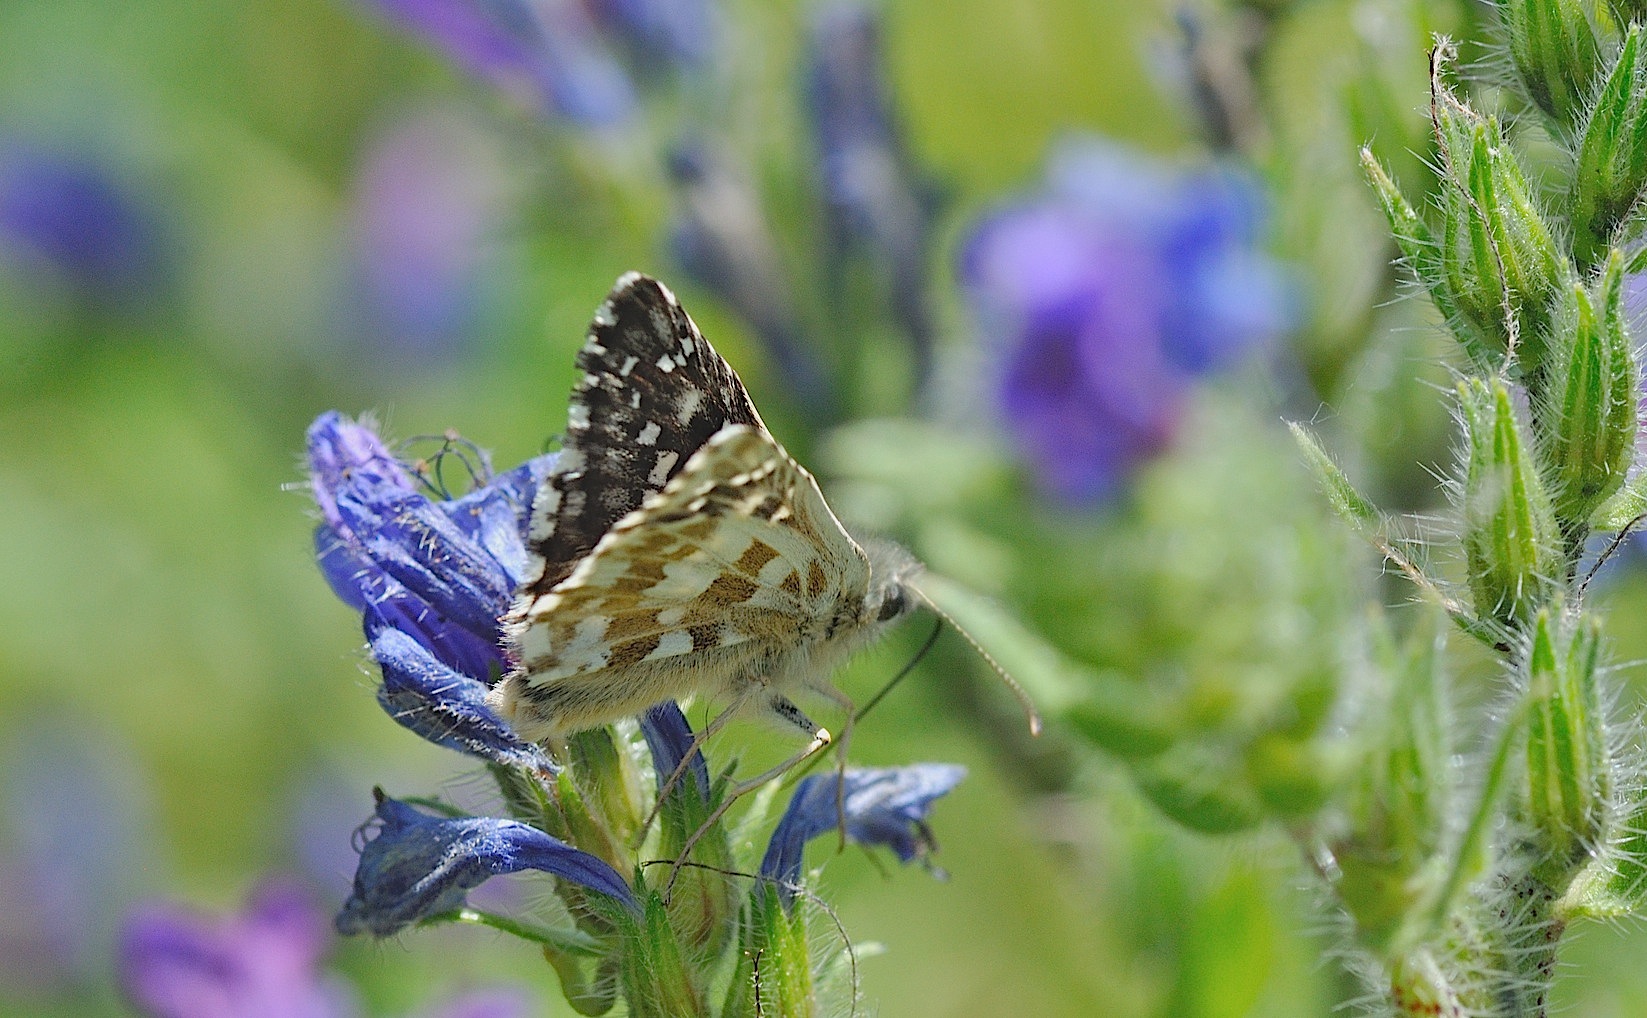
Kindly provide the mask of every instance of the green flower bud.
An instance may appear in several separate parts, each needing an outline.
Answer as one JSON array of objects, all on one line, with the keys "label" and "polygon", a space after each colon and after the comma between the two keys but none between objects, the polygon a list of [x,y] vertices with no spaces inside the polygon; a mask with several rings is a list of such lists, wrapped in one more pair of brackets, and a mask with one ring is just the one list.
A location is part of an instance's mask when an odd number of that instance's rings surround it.
[{"label": "green flower bud", "polygon": [[1446,681],[1435,626],[1423,626],[1414,635],[1404,653],[1385,636],[1375,647],[1374,664],[1384,680],[1375,689],[1389,692],[1375,704],[1365,728],[1372,736],[1359,765],[1349,771],[1356,776],[1347,798],[1348,832],[1330,845],[1339,870],[1337,889],[1366,946],[1384,957],[1400,955],[1422,931],[1438,884],[1448,818],[1456,808]]},{"label": "green flower bud", "polygon": [[657,893],[646,893],[644,916],[628,920],[622,934],[623,949],[619,973],[624,998],[634,1018],[692,1018],[711,1014],[687,954],[677,939],[669,920],[668,910]]},{"label": "green flower bud", "polygon": [[1642,53],[1642,28],[1632,25],[1584,127],[1572,179],[1570,199],[1574,254],[1580,266],[1589,266],[1603,258],[1616,228],[1635,207],[1647,182],[1647,62]]},{"label": "green flower bud", "polygon": [[727,1018],[757,1018],[761,1016],[809,1016],[818,1012],[813,992],[811,958],[803,909],[785,909],[778,893],[764,887],[751,894],[749,921],[743,925],[738,962],[732,978],[723,1015]]},{"label": "green flower bud", "polygon": [[1595,511],[1620,488],[1634,460],[1639,374],[1622,304],[1623,258],[1615,250],[1593,296],[1583,285],[1572,286],[1563,302],[1556,331],[1559,340],[1552,352],[1550,370],[1540,409],[1541,455],[1556,514],[1570,544],[1581,540]]},{"label": "green flower bud", "polygon": [[1535,467],[1504,383],[1497,379],[1469,379],[1458,386],[1467,449],[1463,490],[1463,535],[1475,611],[1512,629],[1523,627],[1548,597],[1565,570],[1560,534],[1550,499]]},{"label": "green flower bud", "polygon": [[1570,131],[1581,116],[1599,67],[1600,55],[1594,31],[1579,0],[1502,0],[1498,8],[1516,78],[1529,99],[1552,120],[1559,131]]},{"label": "green flower bud", "polygon": [[1526,664],[1529,714],[1524,812],[1534,831],[1537,877],[1548,886],[1564,887],[1603,839],[1612,789],[1611,771],[1596,677],[1600,637],[1594,622],[1578,622],[1570,632],[1547,610],[1539,612]]},{"label": "green flower bud", "polygon": [[1522,377],[1532,382],[1541,370],[1552,302],[1564,291],[1571,272],[1535,202],[1514,153],[1504,145],[1496,120],[1479,118],[1445,94],[1435,104],[1448,172],[1443,192],[1443,225],[1440,242],[1441,277],[1464,324],[1461,339],[1478,364],[1488,371],[1499,371],[1506,354],[1513,350]]}]

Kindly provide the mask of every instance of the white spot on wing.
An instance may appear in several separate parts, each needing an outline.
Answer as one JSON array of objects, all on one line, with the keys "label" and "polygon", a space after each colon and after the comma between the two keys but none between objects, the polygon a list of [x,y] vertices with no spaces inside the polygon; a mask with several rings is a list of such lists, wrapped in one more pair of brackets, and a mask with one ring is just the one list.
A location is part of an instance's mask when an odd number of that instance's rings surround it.
[{"label": "white spot on wing", "polygon": [[685,630],[672,630],[662,633],[657,647],[646,656],[645,660],[659,659],[687,653],[692,650],[692,636]]},{"label": "white spot on wing", "polygon": [[677,365],[670,355],[666,353],[658,358],[657,364],[658,368],[666,373],[672,372]]},{"label": "white spot on wing", "polygon": [[703,398],[702,392],[695,388],[687,388],[683,394],[680,404],[676,408],[676,415],[678,422],[684,425],[692,419],[701,405]]},{"label": "white spot on wing", "polygon": [[648,478],[649,483],[655,485],[663,485],[668,478],[669,473],[679,458],[679,453],[672,451],[666,451],[660,454]]},{"label": "white spot on wing", "polygon": [[639,358],[633,355],[628,355],[619,369],[619,375],[627,377],[639,362]]},{"label": "white spot on wing", "polygon": [[655,422],[649,421],[638,435],[636,440],[638,444],[648,446],[655,445],[657,440],[661,433],[661,427]]}]

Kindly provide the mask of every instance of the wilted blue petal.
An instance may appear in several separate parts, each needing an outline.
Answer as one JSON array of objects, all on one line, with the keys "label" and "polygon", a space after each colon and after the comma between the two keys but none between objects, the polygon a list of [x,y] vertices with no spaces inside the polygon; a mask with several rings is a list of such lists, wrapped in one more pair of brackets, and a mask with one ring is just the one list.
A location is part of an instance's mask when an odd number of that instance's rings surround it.
[{"label": "wilted blue petal", "polygon": [[393,719],[431,742],[497,763],[548,773],[559,770],[539,747],[523,740],[485,704],[486,683],[445,666],[417,639],[374,619],[376,613],[368,612],[367,625],[372,655],[381,668],[383,679],[378,695],[380,703]]},{"label": "wilted blue petal", "polygon": [[344,485],[337,493],[337,508],[343,527],[372,562],[439,613],[477,635],[495,640],[498,619],[508,608],[515,584],[496,559],[422,495],[406,492],[387,484],[372,485],[359,480]]},{"label": "wilted blue petal", "polygon": [[[676,703],[671,700],[659,704],[640,715],[640,726],[650,751],[660,788],[678,769],[692,745],[694,736],[686,718]],[[688,787],[703,801],[707,801],[711,785],[707,765],[701,752],[694,752],[691,763],[680,779],[673,794],[685,794]]]},{"label": "wilted blue petal", "polygon": [[373,5],[438,46],[467,71],[515,97],[533,102],[582,124],[602,127],[627,118],[636,106],[634,90],[622,68],[602,46],[581,4],[566,0],[373,0]]},{"label": "wilted blue petal", "polygon": [[336,496],[341,487],[359,475],[365,475],[380,483],[408,492],[416,491],[416,483],[385,445],[369,421],[352,421],[335,410],[320,415],[308,428],[306,441],[312,492],[326,524],[334,529],[343,526],[336,509]]},{"label": "wilted blue petal", "polygon": [[554,466],[556,454],[546,454],[532,459],[510,471],[497,475],[484,485],[457,499],[437,504],[465,534],[480,544],[501,567],[513,587],[523,582],[527,561],[524,536],[529,527],[532,501],[539,487]]},{"label": "wilted blue petal", "polygon": [[844,819],[847,838],[867,846],[886,845],[905,863],[926,853],[935,845],[925,819],[936,799],[953,789],[966,774],[964,766],[944,764],[918,764],[894,768],[858,768],[846,770],[843,803],[838,803],[837,791],[842,787],[839,773],[811,776],[800,783],[773,833],[759,871],[776,882],[786,902],[792,895],[791,887],[800,880],[804,845],[812,838],[837,827]]},{"label": "wilted blue petal", "polygon": [[122,929],[119,952],[120,980],[128,996],[145,1013],[156,1018],[247,1018],[252,1015],[285,1018],[347,1018],[357,1013],[345,987],[325,975],[318,967],[330,940],[324,916],[300,889],[286,884],[271,884],[257,891],[242,914],[225,918],[204,916],[167,903],[155,903],[135,911]]},{"label": "wilted blue petal", "polygon": [[494,876],[532,869],[550,873],[637,908],[633,894],[624,879],[604,861],[519,821],[495,818],[445,818],[432,816],[377,792],[377,833],[364,845],[352,892],[335,922],[340,933],[351,935],[365,932],[384,938],[429,918],[462,907],[466,892]]}]

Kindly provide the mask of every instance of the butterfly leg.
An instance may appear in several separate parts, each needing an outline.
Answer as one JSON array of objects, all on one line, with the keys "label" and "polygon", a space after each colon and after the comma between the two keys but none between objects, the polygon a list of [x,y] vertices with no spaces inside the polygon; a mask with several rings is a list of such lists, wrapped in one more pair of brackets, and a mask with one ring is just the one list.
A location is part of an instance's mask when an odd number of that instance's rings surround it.
[{"label": "butterfly leg", "polygon": [[725,813],[737,799],[789,771],[830,744],[834,739],[827,730],[817,726],[801,709],[782,695],[773,695],[767,705],[767,712],[772,716],[807,732],[812,738],[808,745],[795,755],[762,773],[731,786],[703,824],[684,843],[674,864],[664,891],[664,899],[668,900],[679,872],[696,844]]},{"label": "butterfly leg", "polygon": [[852,700],[832,684],[826,681],[807,682],[807,688],[839,706],[844,712],[842,729],[833,747],[837,760],[836,802],[839,834],[839,851],[844,851],[847,843],[847,833],[844,803],[844,791],[846,786],[845,773],[848,761],[848,748],[855,719],[856,709]]}]

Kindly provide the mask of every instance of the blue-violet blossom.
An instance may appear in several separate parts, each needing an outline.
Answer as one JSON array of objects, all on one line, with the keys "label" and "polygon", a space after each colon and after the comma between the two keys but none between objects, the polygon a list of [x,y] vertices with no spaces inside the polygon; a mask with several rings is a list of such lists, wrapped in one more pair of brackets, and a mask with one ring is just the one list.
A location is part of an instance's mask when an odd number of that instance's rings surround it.
[{"label": "blue-violet blossom", "polygon": [[925,820],[935,801],[953,789],[966,774],[964,766],[928,763],[891,768],[848,768],[843,781],[838,773],[810,776],[798,785],[786,810],[773,833],[760,867],[761,875],[775,882],[784,901],[790,901],[801,874],[804,845],[811,839],[844,823],[847,839],[866,846],[886,845],[904,862],[924,856],[936,845]]},{"label": "blue-violet blossom", "polygon": [[532,869],[567,879],[637,909],[637,904],[625,880],[607,863],[527,824],[511,819],[479,817],[435,817],[377,792],[377,832],[364,846],[352,893],[336,921],[339,932],[347,935],[365,932],[385,938],[421,921],[463,907],[466,892],[492,877]]},{"label": "blue-violet blossom", "polygon": [[1048,490],[1071,503],[1092,503],[1111,495],[1137,465],[1169,445],[1190,383],[1273,341],[1290,326],[1296,311],[1286,272],[1256,247],[1263,216],[1257,183],[1230,168],[1184,171],[1106,141],[1088,138],[1067,142],[1053,153],[1042,190],[1002,207],[975,226],[963,247],[959,273],[991,349],[1000,360],[998,397],[1005,426]]}]

